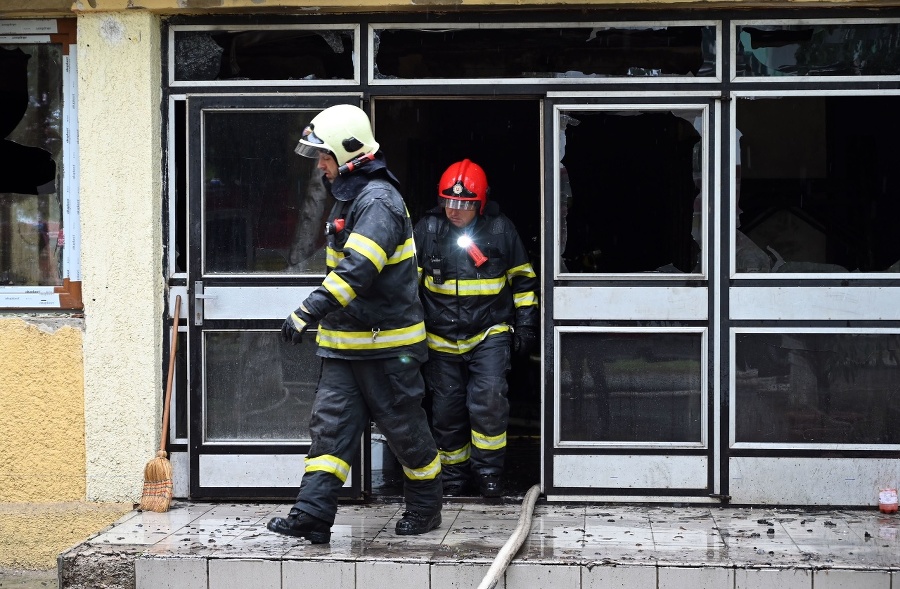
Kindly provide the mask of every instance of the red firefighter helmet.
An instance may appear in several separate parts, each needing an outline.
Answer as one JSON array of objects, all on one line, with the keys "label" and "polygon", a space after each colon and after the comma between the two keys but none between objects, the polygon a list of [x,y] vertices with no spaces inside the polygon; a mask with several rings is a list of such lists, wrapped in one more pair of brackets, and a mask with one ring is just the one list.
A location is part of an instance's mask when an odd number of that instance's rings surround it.
[{"label": "red firefighter helmet", "polygon": [[484,214],[485,204],[488,198],[489,190],[485,173],[481,167],[468,159],[464,159],[449,166],[441,177],[438,188],[438,199],[440,206],[449,208],[471,210],[477,210],[479,214]]}]

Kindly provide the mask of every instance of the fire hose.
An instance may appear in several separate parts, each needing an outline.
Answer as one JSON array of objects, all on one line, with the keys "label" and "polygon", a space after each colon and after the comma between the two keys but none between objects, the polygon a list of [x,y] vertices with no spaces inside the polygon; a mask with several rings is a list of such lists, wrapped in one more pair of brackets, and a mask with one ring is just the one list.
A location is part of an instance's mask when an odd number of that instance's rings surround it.
[{"label": "fire hose", "polygon": [[524,499],[516,528],[498,553],[481,583],[479,584],[478,589],[494,589],[503,576],[505,571],[512,559],[519,550],[530,530],[533,516],[534,506],[540,492],[540,485],[534,485],[527,492]]}]

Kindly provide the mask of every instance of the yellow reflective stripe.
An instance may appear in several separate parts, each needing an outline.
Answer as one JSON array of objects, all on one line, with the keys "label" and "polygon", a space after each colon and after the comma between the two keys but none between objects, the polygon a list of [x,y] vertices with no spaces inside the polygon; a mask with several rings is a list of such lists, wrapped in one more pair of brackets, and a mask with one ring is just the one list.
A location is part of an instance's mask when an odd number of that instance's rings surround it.
[{"label": "yellow reflective stripe", "polygon": [[387,256],[384,250],[374,241],[367,237],[358,233],[352,233],[349,237],[344,247],[345,250],[349,249],[358,252],[372,262],[380,273],[387,262]]},{"label": "yellow reflective stripe", "polygon": [[468,460],[469,460],[471,452],[471,444],[467,443],[461,448],[454,451],[449,451],[439,450],[440,459],[443,465],[448,465],[459,464]]},{"label": "yellow reflective stripe", "polygon": [[536,275],[531,264],[530,263],[526,263],[521,265],[507,270],[506,275],[511,282],[514,277],[519,277],[536,278]]},{"label": "yellow reflective stripe", "polygon": [[496,436],[487,436],[473,430],[471,431],[472,439],[472,443],[478,448],[484,450],[498,450],[504,448],[506,445],[506,432]]},{"label": "yellow reflective stripe", "polygon": [[515,308],[519,308],[521,307],[537,305],[537,297],[533,291],[526,291],[528,292],[516,293],[513,296]]},{"label": "yellow reflective stripe", "polygon": [[338,263],[345,257],[345,254],[330,247],[326,247],[326,266],[329,268],[333,268],[337,267]]},{"label": "yellow reflective stripe", "polygon": [[423,272],[423,268],[421,266],[417,266],[417,275],[419,283],[421,283],[422,279]]},{"label": "yellow reflective stripe", "polygon": [[415,256],[415,247],[413,239],[409,238],[406,242],[398,246],[392,256],[387,260],[387,264],[396,264]]},{"label": "yellow reflective stripe", "polygon": [[335,456],[331,455],[324,455],[305,459],[305,472],[312,472],[316,471],[327,472],[332,474],[339,478],[342,483],[346,481],[350,471],[350,465],[346,462]]},{"label": "yellow reflective stripe", "polygon": [[329,291],[342,306],[346,307],[356,296],[354,289],[344,280],[334,272],[330,272],[326,277],[322,284],[325,289]]},{"label": "yellow reflective stripe", "polygon": [[430,291],[440,294],[454,296],[466,296],[495,295],[500,293],[505,286],[507,281],[505,277],[486,279],[460,280],[451,280],[447,281],[442,284],[436,284],[432,276],[426,276],[425,281],[425,287]]},{"label": "yellow reflective stripe", "polygon": [[415,344],[424,340],[426,336],[424,322],[420,322],[411,326],[397,329],[359,332],[342,331],[319,328],[316,342],[321,346],[334,349],[353,350],[371,350],[389,348]]},{"label": "yellow reflective stripe", "polygon": [[433,480],[441,471],[441,463],[438,455],[436,455],[434,459],[428,464],[420,468],[410,468],[403,466],[404,472],[407,478],[414,480]]},{"label": "yellow reflective stripe", "polygon": [[450,340],[431,333],[427,333],[427,344],[430,349],[440,352],[455,354],[463,354],[468,352],[475,348],[478,344],[486,338],[491,335],[510,331],[510,327],[504,324],[500,324],[491,327],[483,332],[465,340],[457,341]]}]

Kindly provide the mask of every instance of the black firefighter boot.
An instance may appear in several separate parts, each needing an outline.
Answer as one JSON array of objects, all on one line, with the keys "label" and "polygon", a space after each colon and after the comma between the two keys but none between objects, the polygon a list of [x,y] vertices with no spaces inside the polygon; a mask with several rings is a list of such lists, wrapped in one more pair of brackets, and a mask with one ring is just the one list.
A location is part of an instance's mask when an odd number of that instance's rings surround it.
[{"label": "black firefighter boot", "polygon": [[296,509],[291,509],[287,518],[275,517],[266,524],[269,530],[280,534],[309,539],[312,544],[324,544],[330,542],[331,526],[326,521]]},{"label": "black firefighter boot", "polygon": [[401,535],[416,535],[428,532],[439,527],[442,521],[441,515],[440,511],[432,515],[423,515],[414,511],[405,511],[401,520],[398,521],[395,528],[396,534]]}]

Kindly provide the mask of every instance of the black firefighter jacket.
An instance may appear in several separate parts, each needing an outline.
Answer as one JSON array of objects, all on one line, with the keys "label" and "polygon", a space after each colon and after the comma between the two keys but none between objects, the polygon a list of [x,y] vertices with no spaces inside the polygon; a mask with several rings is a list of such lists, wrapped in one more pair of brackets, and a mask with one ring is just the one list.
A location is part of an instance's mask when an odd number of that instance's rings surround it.
[{"label": "black firefighter jacket", "polygon": [[[437,207],[428,211],[415,227],[415,240],[418,257],[421,288],[420,293],[425,310],[428,347],[433,351],[451,354],[465,354],[473,349],[488,336],[509,331],[510,327],[527,326],[538,328],[539,322],[537,292],[538,282],[524,246],[512,222],[501,213],[497,204],[489,200],[484,215],[479,215],[467,228],[456,228],[447,220],[443,208]],[[477,268],[464,248],[457,241],[462,234],[468,235],[489,260]]]},{"label": "black firefighter jacket", "polygon": [[303,305],[312,317],[319,320],[318,356],[347,359],[362,358],[374,359],[410,356],[422,362],[427,358],[423,309],[417,295],[417,271],[411,220],[397,187],[398,183],[380,157],[350,174],[336,178],[331,188],[336,201],[328,221],[344,219],[342,231],[328,236],[326,250],[327,274],[321,286],[308,296]]}]

